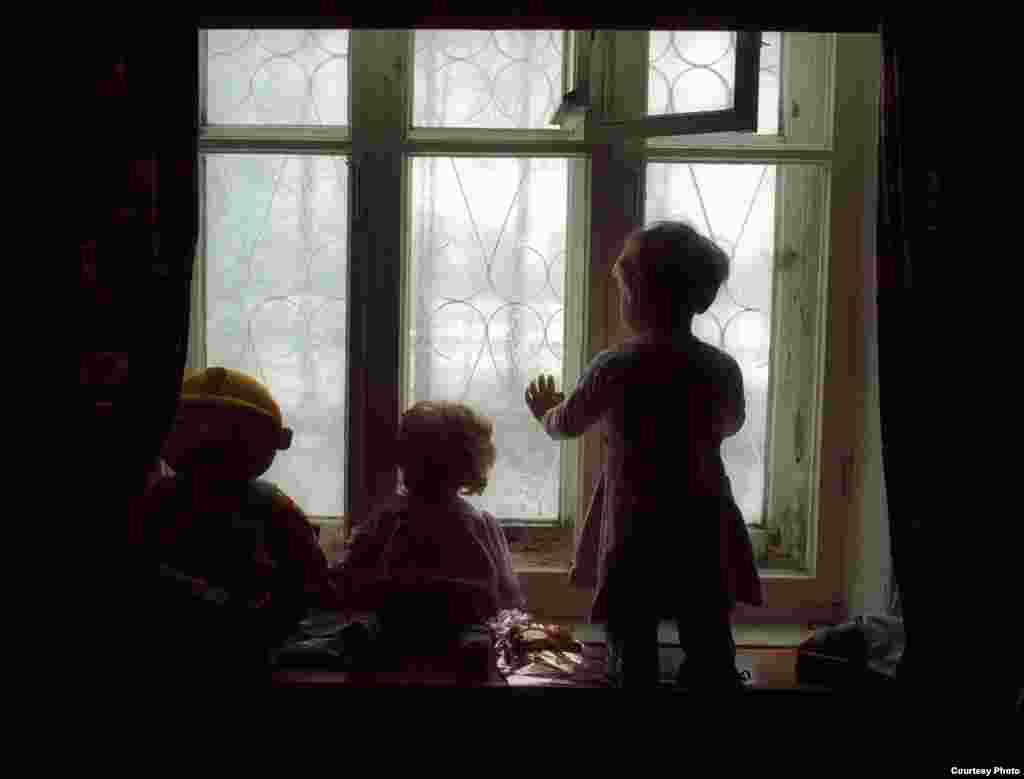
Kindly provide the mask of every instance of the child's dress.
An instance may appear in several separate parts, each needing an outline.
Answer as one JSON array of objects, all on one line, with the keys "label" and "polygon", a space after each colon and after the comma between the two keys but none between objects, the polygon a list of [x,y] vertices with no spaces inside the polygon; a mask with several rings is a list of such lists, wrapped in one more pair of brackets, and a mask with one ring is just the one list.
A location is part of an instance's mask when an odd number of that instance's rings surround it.
[{"label": "child's dress", "polygon": [[466,624],[485,621],[502,609],[522,608],[526,603],[512,567],[508,545],[495,518],[458,497],[434,504],[411,496],[396,496],[355,529],[348,551],[335,571],[335,582],[342,597],[353,609],[398,611],[404,617],[418,617],[422,620]]},{"label": "child's dress", "polygon": [[545,415],[544,428],[554,438],[576,437],[600,422],[607,447],[606,462],[592,498],[576,553],[575,581],[578,586],[596,588],[590,619],[597,621],[608,619],[610,596],[607,584],[609,570],[621,562],[625,542],[629,540],[629,594],[657,611],[660,618],[677,617],[688,600],[721,602],[730,610],[738,600],[759,606],[764,600],[748,532],[733,495],[720,453],[721,440],[739,430],[744,418],[743,378],[735,361],[725,353],[690,336],[673,339],[648,335],[632,338],[618,348],[598,353],[569,397]]}]

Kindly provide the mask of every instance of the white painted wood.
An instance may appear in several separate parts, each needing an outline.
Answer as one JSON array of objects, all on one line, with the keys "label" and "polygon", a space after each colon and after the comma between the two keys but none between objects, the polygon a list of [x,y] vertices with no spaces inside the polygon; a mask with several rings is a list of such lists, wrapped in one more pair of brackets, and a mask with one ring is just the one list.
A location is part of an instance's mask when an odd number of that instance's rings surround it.
[{"label": "white painted wood", "polygon": [[709,163],[742,164],[770,164],[803,163],[823,165],[831,164],[834,154],[830,151],[810,147],[770,146],[731,147],[723,145],[715,146],[701,147],[648,147],[647,159],[652,162],[666,162],[679,161]]},{"label": "white painted wood", "polygon": [[414,127],[408,132],[409,148],[415,148],[420,144],[437,144],[442,143],[457,148],[460,143],[469,144],[471,149],[473,144],[504,145],[550,144],[554,146],[561,143],[573,145],[572,133],[557,128],[545,129],[460,128],[456,127]]},{"label": "white painted wood", "polygon": [[780,533],[786,553],[802,560],[801,568],[813,574],[818,559],[808,541],[814,521],[817,452],[814,443],[817,439],[823,327],[827,312],[823,281],[826,276],[828,252],[824,233],[829,179],[826,168],[782,165],[777,171],[776,194],[776,254],[773,271],[771,358],[771,381],[769,395],[765,525]]},{"label": "white painted wood", "polygon": [[781,71],[782,133],[786,145],[828,149],[833,147],[833,127],[835,84],[835,48],[837,36],[808,33],[792,32],[783,35]]},{"label": "white painted wood", "polygon": [[432,155],[450,157],[559,157],[586,156],[593,146],[580,141],[565,140],[556,142],[544,141],[528,141],[524,140],[494,141],[482,137],[478,139],[463,138],[456,142],[429,140],[408,141],[401,150],[408,155]]},{"label": "white painted wood", "polygon": [[852,575],[843,565],[843,551],[855,523],[861,521],[862,497],[858,494],[867,432],[867,376],[864,332],[866,264],[874,262],[875,246],[866,244],[866,204],[873,201],[866,188],[875,182],[881,69],[881,48],[878,34],[846,34],[836,37],[834,113],[832,136],[835,155],[830,196],[830,217],[827,227],[831,252],[827,292],[831,314],[828,320],[827,352],[823,366],[818,521],[821,536],[816,539],[820,581],[842,595]]},{"label": "white painted wood", "polygon": [[[591,180],[589,159],[573,159],[568,162],[568,209],[569,219],[566,240],[564,331],[564,353],[562,371],[562,390],[576,385],[588,358],[589,330],[589,282],[590,274],[588,269],[591,225],[589,209]],[[560,459],[559,524],[579,527],[582,521],[581,504],[585,497],[581,482],[581,448],[579,440],[565,440],[560,443]]]}]

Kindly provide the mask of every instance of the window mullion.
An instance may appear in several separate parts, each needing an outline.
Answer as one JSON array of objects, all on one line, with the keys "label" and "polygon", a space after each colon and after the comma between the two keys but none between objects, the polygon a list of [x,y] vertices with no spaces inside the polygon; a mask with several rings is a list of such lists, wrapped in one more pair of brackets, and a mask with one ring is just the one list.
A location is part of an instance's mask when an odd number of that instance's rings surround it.
[{"label": "window mullion", "polygon": [[[591,356],[614,342],[619,328],[616,289],[609,282],[609,270],[616,257],[625,233],[643,223],[645,148],[642,140],[618,136],[604,138],[592,146],[592,181],[598,183],[592,189],[590,204],[591,246],[592,250],[590,271],[594,282],[591,287]],[[596,85],[592,103],[601,108],[588,114],[586,132],[587,138],[594,138],[595,127],[609,115],[628,119],[641,118],[646,111],[647,83],[648,33],[628,32],[604,32],[591,63],[592,81]],[[601,303],[594,298],[601,295]]]},{"label": "window mullion", "polygon": [[[844,558],[853,573],[864,563],[856,558],[859,540],[846,529],[877,521],[877,508],[864,505],[858,482],[866,473],[861,466],[867,426],[865,358],[865,265],[873,260],[872,236],[875,174],[877,170],[878,111],[881,71],[880,37],[872,34],[844,34],[835,37],[835,112],[824,125],[835,128],[834,144],[835,158],[826,207],[829,218],[824,226],[831,253],[826,276],[819,285],[821,295],[828,298],[829,317],[820,326],[827,329],[827,359],[821,359],[821,422],[818,449],[821,454],[816,475],[819,498],[819,525],[828,534],[812,541],[817,549],[822,586],[847,598],[855,582],[842,576]],[[872,465],[877,475],[878,461]]]},{"label": "window mullion", "polygon": [[[592,145],[590,180],[586,222],[589,226],[589,284],[586,311],[588,334],[583,366],[597,353],[619,341],[620,329],[617,289],[611,282],[610,269],[619,252],[624,236],[643,221],[644,166],[644,141],[619,137],[606,139]],[[646,108],[646,89],[647,35],[634,32],[601,32],[590,61],[592,111],[587,114],[585,137],[594,139],[596,126],[608,114],[629,118],[642,116]],[[599,430],[595,429],[584,435],[579,460],[579,489],[577,514],[582,524],[595,483],[601,471],[604,453]]]},{"label": "window mullion", "polygon": [[[779,165],[776,182],[776,228],[772,299],[771,374],[768,404],[764,516],[766,527],[796,566],[813,576],[820,566],[817,539],[821,533],[818,490],[820,428],[821,354],[824,344],[827,315],[823,283],[828,274],[828,245],[824,237],[831,177],[826,166]],[[787,33],[783,36],[780,132],[788,145],[831,147],[830,138],[823,134],[822,122],[830,122],[830,109],[831,83],[831,37],[813,34]],[[823,150],[818,157],[831,162],[831,150]],[[813,107],[824,103],[828,106],[824,112]]]},{"label": "window mullion", "polygon": [[620,31],[607,33],[604,65],[605,71],[604,87],[605,91],[600,104],[604,106],[602,121],[630,121],[642,119],[646,115],[648,100],[649,45],[649,33],[645,31]]},{"label": "window mullion", "polygon": [[769,403],[765,523],[777,534],[787,558],[799,561],[798,567],[813,572],[817,561],[808,544],[814,517],[818,429],[819,352],[823,321],[821,285],[824,274],[823,229],[826,219],[827,177],[818,166],[780,166],[777,176],[776,252],[773,274],[771,356],[771,383]]},{"label": "window mullion", "polygon": [[206,347],[207,343],[207,320],[206,239],[207,235],[206,190],[206,157],[200,153],[197,158],[199,227],[193,267],[186,363],[186,370],[201,370],[207,367]]},{"label": "window mullion", "polygon": [[[576,385],[588,355],[589,327],[587,284],[589,279],[586,271],[589,254],[590,226],[588,206],[590,193],[590,161],[585,159],[570,159],[568,163],[568,217],[566,243],[564,330],[565,349],[562,370],[562,388]],[[583,449],[579,441],[568,439],[561,443],[560,462],[559,524],[580,528],[585,506],[581,507],[581,498],[585,496],[583,462],[580,457]]]},{"label": "window mullion", "polygon": [[[563,390],[574,387],[593,353],[592,345],[604,343],[603,327],[594,326],[601,319],[592,317],[592,304],[596,299],[598,312],[604,312],[603,293],[593,271],[593,212],[592,208],[593,160],[589,153],[587,157],[569,160],[567,246],[565,293],[566,306],[564,314],[566,351],[562,369]],[[562,441],[560,454],[561,474],[559,520],[564,525],[574,527],[575,539],[580,536],[598,470],[600,453],[596,436],[592,433],[579,440]],[[595,30],[569,32],[565,38],[573,44],[565,49],[567,56],[563,73],[566,92],[575,91],[593,105],[595,99],[603,98],[601,91],[603,63],[595,62],[594,55],[602,50]],[[584,127],[573,134],[574,138],[586,137]],[[593,293],[600,288],[599,296]]]},{"label": "window mullion", "polygon": [[199,124],[202,129],[207,123],[208,105],[208,30],[199,30],[198,54],[199,58],[198,69],[199,81],[198,88],[199,110]]},{"label": "window mullion", "polygon": [[376,500],[394,491],[393,440],[398,421],[403,313],[401,307],[401,286],[406,224],[406,167],[402,148],[408,126],[408,74],[411,61],[410,31],[382,30],[353,30],[350,38],[352,176],[350,236],[349,317],[349,401],[348,512],[354,523],[365,517]]},{"label": "window mullion", "polygon": [[349,127],[339,127],[249,125],[219,125],[202,127],[199,140],[201,148],[205,151],[215,153],[246,152],[266,152],[278,154],[309,154],[318,155],[343,154],[349,152],[350,142]]},{"label": "window mullion", "polygon": [[[199,150],[196,158],[199,226],[194,260],[186,362],[186,370],[200,370],[206,368],[207,323],[206,318],[207,299],[206,294],[206,238],[207,234],[206,193],[206,156]],[[200,129],[205,127],[207,114],[208,74],[208,31],[199,29],[198,54],[199,59],[198,68],[199,79],[198,90]]]},{"label": "window mullion", "polygon": [[836,36],[807,33],[790,32],[783,35],[782,62],[780,134],[784,137],[787,146],[804,146],[812,148],[832,148],[834,80],[834,63]]}]

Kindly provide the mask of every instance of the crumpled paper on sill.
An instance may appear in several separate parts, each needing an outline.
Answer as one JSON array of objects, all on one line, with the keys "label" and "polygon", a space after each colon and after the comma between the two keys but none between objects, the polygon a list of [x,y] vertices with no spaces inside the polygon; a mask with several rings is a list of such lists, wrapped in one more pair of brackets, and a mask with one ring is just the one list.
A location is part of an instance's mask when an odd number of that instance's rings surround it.
[{"label": "crumpled paper on sill", "polygon": [[[517,609],[502,611],[488,626],[494,631],[498,668],[503,675],[555,676],[560,677],[571,676],[583,670],[585,662],[582,644],[566,634],[560,626],[543,624],[535,621],[530,614]],[[535,638],[534,645],[551,644],[546,648],[528,649],[528,641],[523,640],[524,634],[530,634]],[[556,649],[558,645],[574,649]],[[549,640],[543,641],[542,635]]]}]

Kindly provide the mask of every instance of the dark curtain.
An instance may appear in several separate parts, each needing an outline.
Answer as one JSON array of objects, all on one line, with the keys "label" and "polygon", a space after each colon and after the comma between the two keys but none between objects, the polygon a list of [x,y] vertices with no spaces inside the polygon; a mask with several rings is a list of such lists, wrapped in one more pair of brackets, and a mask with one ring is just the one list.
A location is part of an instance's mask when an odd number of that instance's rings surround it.
[{"label": "dark curtain", "polygon": [[89,37],[95,46],[76,76],[82,80],[81,145],[76,152],[79,232],[82,314],[79,321],[81,386],[85,407],[85,430],[76,467],[83,468],[87,499],[83,502],[96,552],[88,579],[99,591],[88,614],[95,620],[93,641],[124,661],[145,651],[139,616],[150,599],[154,568],[140,551],[141,497],[175,413],[186,357],[192,271],[198,233],[197,129],[198,125],[198,35],[194,24],[168,23],[153,29],[153,19],[137,25],[105,23],[106,36]]},{"label": "dark curtain", "polygon": [[880,121],[878,237],[877,255],[879,380],[882,451],[887,498],[893,572],[898,607],[904,621],[907,643],[899,674],[905,678],[911,673],[919,646],[917,599],[921,572],[920,516],[908,506],[904,479],[908,466],[905,418],[910,382],[905,358],[909,347],[908,307],[911,300],[912,260],[919,249],[922,236],[927,230],[928,211],[920,206],[929,185],[927,168],[915,157],[907,138],[913,135],[920,108],[911,101],[920,95],[907,95],[906,37],[898,23],[890,21],[882,24],[882,85]]},{"label": "dark curtain", "polygon": [[[950,251],[941,244],[940,206],[946,201],[940,169],[941,150],[937,141],[951,105],[946,81],[940,76],[942,51],[948,39],[924,27],[919,19],[883,18],[877,263],[879,378],[882,451],[896,597],[893,606],[903,618],[907,644],[898,675],[916,702],[934,701],[939,712],[969,700],[979,712],[1010,712],[1018,702],[1022,670],[1009,639],[999,629],[1016,605],[1002,611],[992,606],[1001,588],[993,585],[985,565],[991,549],[984,522],[957,522],[956,527],[965,529],[948,548],[934,542],[954,515],[946,485],[917,480],[917,474],[944,457],[926,453],[916,415],[924,396],[938,390],[920,380],[922,364],[915,359],[925,345],[921,337],[933,326],[920,313],[913,294],[913,267],[943,265]],[[974,375],[956,376],[958,360],[950,364],[949,382],[973,381]],[[932,418],[932,429],[946,434],[947,420]],[[950,441],[949,458],[969,456]],[[954,562],[960,560],[977,561],[961,571]],[[954,257],[957,263],[973,261],[971,257]]]}]

